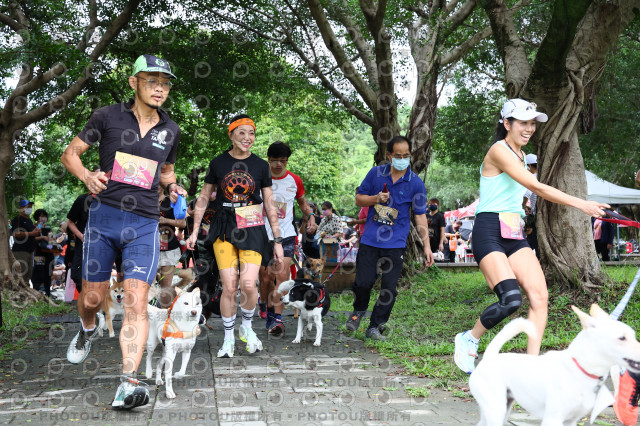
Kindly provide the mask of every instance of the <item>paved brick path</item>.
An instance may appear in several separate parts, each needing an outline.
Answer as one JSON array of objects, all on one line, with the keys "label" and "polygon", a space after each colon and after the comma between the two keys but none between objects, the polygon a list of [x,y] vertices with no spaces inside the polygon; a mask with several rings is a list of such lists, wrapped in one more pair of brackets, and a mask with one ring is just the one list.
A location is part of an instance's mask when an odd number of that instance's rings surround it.
[{"label": "paved brick path", "polygon": [[[75,315],[57,319],[58,324],[46,337],[30,341],[26,348],[0,364],[0,424],[58,425],[62,424],[89,425],[174,425],[178,424],[209,425],[321,425],[325,424],[348,425],[366,424],[375,425],[472,425],[480,419],[474,400],[453,397],[450,392],[433,388],[427,398],[413,398],[406,393],[405,387],[429,386],[429,380],[401,374],[400,368],[365,347],[363,342],[337,331],[337,319],[332,312],[325,320],[323,344],[318,348],[312,346],[312,339],[307,339],[298,345],[290,343],[295,333],[295,319],[286,316],[287,334],[285,339],[268,338],[263,321],[256,316],[254,322],[255,328],[264,345],[264,351],[250,356],[240,340],[236,339],[236,356],[232,359],[219,359],[215,357],[223,336],[219,319],[209,319],[214,331],[204,328],[192,353],[186,378],[174,379],[175,400],[168,400],[164,394],[164,386],[155,387],[155,380],[149,380],[152,401],[149,405],[126,412],[113,411],[110,406],[118,382],[120,352],[117,338],[104,337],[95,340],[89,357],[81,366],[66,362],[66,348],[79,326]],[[523,413],[513,413],[511,425],[539,424]],[[609,408],[600,419],[614,425],[613,411]],[[156,348],[155,359],[160,357],[160,348]],[[121,323],[114,321],[117,334]],[[176,359],[176,372],[180,361]]]}]

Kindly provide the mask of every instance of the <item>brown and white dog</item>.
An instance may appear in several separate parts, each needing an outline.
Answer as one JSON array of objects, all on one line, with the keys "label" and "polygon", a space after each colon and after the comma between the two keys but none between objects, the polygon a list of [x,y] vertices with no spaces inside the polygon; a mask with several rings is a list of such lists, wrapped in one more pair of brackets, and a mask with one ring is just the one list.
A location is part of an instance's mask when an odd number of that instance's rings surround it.
[{"label": "brown and white dog", "polygon": [[608,314],[593,303],[589,316],[574,306],[572,308],[581,321],[582,329],[566,350],[551,351],[539,356],[514,353],[499,353],[500,348],[511,338],[522,332],[530,336],[536,335],[535,325],[522,317],[507,324],[489,344],[481,361],[471,375],[469,381],[470,390],[480,407],[481,419],[478,425],[491,426],[503,425],[508,419],[511,406],[515,401],[535,417],[542,419],[542,425],[576,425],[578,420],[590,414],[592,423],[600,412],[613,402],[613,396],[604,384],[612,366],[624,367],[636,373],[640,372],[640,343],[636,340],[634,330],[626,324],[610,319]]},{"label": "brown and white dog", "polygon": [[124,316],[124,289],[123,282],[119,282],[115,276],[112,276],[110,280],[110,286],[108,296],[104,299],[101,307],[101,311],[105,318],[103,328],[98,332],[109,330],[109,337],[115,337],[115,334],[112,321],[116,314]]}]

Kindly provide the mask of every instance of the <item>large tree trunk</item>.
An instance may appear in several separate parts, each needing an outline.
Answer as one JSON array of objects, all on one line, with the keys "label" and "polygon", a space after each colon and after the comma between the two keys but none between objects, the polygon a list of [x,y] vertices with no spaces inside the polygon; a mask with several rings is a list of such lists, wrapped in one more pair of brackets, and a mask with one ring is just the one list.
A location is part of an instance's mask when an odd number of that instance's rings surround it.
[{"label": "large tree trunk", "polygon": [[[14,160],[13,132],[3,128],[0,132],[0,195],[0,219],[2,222],[0,225],[0,273],[2,276],[2,283],[0,283],[0,291],[5,290],[11,291],[10,297],[17,302],[18,299],[22,300],[21,304],[26,300],[49,300],[46,296],[30,287],[29,283],[25,283],[19,273],[19,264],[15,259],[10,250],[9,244],[8,213],[5,196],[5,179]],[[19,194],[13,194],[15,197]]]},{"label": "large tree trunk", "polygon": [[420,79],[420,85],[411,111],[408,134],[407,135],[413,144],[412,170],[418,174],[427,169],[430,162],[433,143],[433,132],[437,116],[438,94],[437,86],[438,78],[438,71],[437,67],[433,67],[431,71]]},{"label": "large tree trunk", "polygon": [[[433,131],[437,116],[438,93],[437,86],[438,73],[435,67],[432,71],[421,79],[421,83],[411,111],[408,135],[413,144],[412,170],[418,174],[427,169],[430,162],[433,143]],[[424,245],[413,223],[407,241],[407,259],[421,264],[425,261],[424,250]],[[405,273],[411,273],[411,267],[404,267]],[[429,194],[427,189],[427,197],[436,197],[438,194]]]},{"label": "large tree trunk", "polygon": [[0,194],[3,194],[0,198],[0,272],[3,278],[2,283],[13,278],[12,268],[13,266],[13,257],[10,253],[9,243],[8,214],[8,210],[6,205],[5,188],[5,179],[14,160],[14,156],[12,139],[8,131],[0,131]]},{"label": "large tree trunk", "polygon": [[387,142],[394,136],[400,134],[400,127],[398,123],[397,116],[393,116],[386,114],[376,114],[376,116],[380,115],[384,121],[380,121],[376,120],[375,124],[371,129],[372,136],[377,145],[377,149],[374,155],[374,160],[377,165],[381,164],[387,161],[386,152],[387,154]]},{"label": "large tree trunk", "polygon": [[[600,267],[593,241],[590,218],[577,209],[545,201],[539,198],[537,219],[538,239],[542,265],[548,282],[567,283],[574,287],[590,291],[594,291],[603,285],[606,278]],[[548,109],[550,118],[538,138],[545,149],[538,149],[538,178],[541,182],[554,187],[566,193],[583,199],[587,198],[584,164],[578,141],[578,126],[584,98],[580,76],[574,76],[569,72],[574,77],[568,87],[545,100],[543,95],[538,98],[549,105],[553,102],[554,106]],[[561,104],[557,104],[557,99],[562,99]]]}]

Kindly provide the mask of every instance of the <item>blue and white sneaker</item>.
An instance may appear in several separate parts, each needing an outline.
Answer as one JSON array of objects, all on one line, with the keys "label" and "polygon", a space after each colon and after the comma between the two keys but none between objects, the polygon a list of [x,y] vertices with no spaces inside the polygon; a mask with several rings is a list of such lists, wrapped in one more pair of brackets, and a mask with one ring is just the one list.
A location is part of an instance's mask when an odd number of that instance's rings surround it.
[{"label": "blue and white sneaker", "polygon": [[470,331],[467,331],[462,333],[458,333],[455,337],[455,341],[454,362],[461,370],[470,375],[475,369],[475,359],[477,356],[479,341],[471,336]]},{"label": "blue and white sneaker", "polygon": [[145,383],[140,382],[136,379],[122,375],[122,381],[116,391],[116,395],[111,406],[118,409],[129,410],[136,407],[145,405],[149,402],[150,398],[148,390],[146,387],[140,385]]}]

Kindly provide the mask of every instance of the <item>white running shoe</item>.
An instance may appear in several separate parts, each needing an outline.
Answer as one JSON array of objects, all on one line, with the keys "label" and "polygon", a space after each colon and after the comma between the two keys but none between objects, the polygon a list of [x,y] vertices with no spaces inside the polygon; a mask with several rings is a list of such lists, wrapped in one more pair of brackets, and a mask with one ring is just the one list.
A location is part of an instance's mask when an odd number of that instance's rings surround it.
[{"label": "white running shoe", "polygon": [[475,359],[477,356],[478,342],[471,338],[469,331],[462,333],[458,333],[455,337],[455,341],[454,362],[461,370],[470,375],[475,369]]},{"label": "white running shoe", "polygon": [[222,346],[218,352],[217,355],[218,358],[233,358],[234,354],[235,344],[235,340],[233,339],[225,339]]},{"label": "white running shoe", "polygon": [[144,384],[135,379],[126,377],[123,376],[122,381],[116,391],[116,395],[112,404],[113,408],[129,410],[133,408],[147,404],[150,400],[150,396],[147,388],[139,385]]},{"label": "white running shoe", "polygon": [[101,315],[96,315],[95,329],[91,331],[84,331],[82,327],[82,322],[80,325],[80,330],[72,340],[69,345],[67,352],[67,358],[70,363],[77,364],[82,363],[88,355],[90,351],[92,340],[99,336],[102,331],[102,327],[104,326],[104,317]]},{"label": "white running shoe", "polygon": [[251,353],[255,353],[257,351],[261,351],[263,347],[261,342],[251,327],[246,327],[240,326],[239,335],[240,340],[247,343],[246,348],[247,352]]}]

